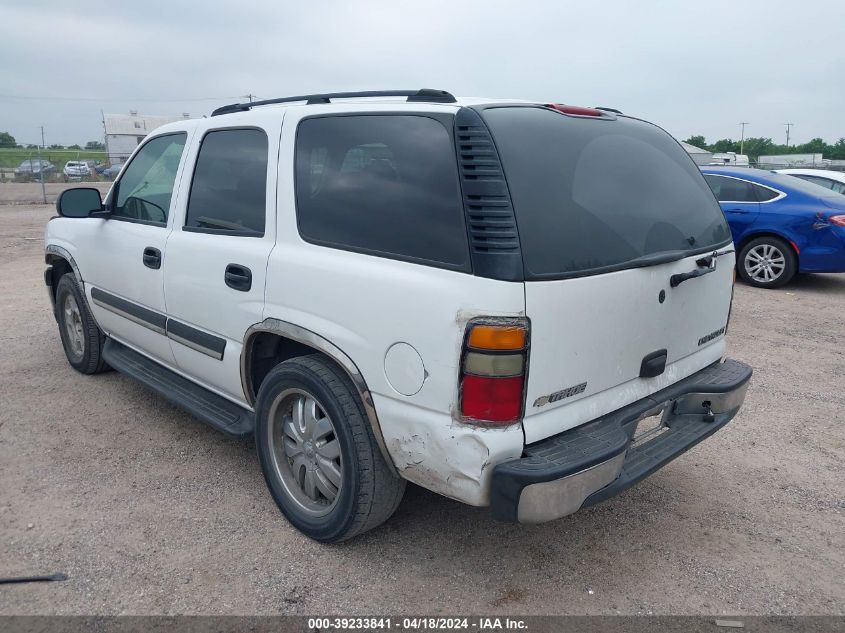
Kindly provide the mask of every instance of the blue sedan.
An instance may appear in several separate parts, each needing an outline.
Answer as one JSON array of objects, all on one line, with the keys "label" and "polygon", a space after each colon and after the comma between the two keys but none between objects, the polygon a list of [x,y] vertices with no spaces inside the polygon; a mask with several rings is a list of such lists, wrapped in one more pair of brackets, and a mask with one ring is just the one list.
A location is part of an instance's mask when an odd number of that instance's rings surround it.
[{"label": "blue sedan", "polygon": [[774,288],[786,284],[799,272],[845,272],[845,195],[785,174],[749,168],[705,167],[702,172],[727,218],[737,250],[737,272],[744,281],[755,287]]}]

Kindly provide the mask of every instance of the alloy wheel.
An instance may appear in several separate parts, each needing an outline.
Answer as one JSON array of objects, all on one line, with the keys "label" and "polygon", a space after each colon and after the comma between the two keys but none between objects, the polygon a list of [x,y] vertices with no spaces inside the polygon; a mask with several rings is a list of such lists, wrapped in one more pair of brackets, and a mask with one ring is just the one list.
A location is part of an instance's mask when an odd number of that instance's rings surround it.
[{"label": "alloy wheel", "polygon": [[335,506],[343,481],[341,448],[333,422],[320,402],[312,395],[300,389],[287,389],[277,396],[271,407],[267,430],[274,470],[289,496],[302,510],[313,516],[324,516]]},{"label": "alloy wheel", "polygon": [[760,283],[767,284],[773,283],[782,275],[786,267],[786,258],[779,248],[770,244],[761,244],[749,250],[746,255],[744,263],[745,269],[749,277]]},{"label": "alloy wheel", "polygon": [[67,294],[63,303],[63,317],[65,331],[67,335],[67,339],[72,355],[77,359],[83,357],[85,338],[80,310],[76,300],[72,294]]}]

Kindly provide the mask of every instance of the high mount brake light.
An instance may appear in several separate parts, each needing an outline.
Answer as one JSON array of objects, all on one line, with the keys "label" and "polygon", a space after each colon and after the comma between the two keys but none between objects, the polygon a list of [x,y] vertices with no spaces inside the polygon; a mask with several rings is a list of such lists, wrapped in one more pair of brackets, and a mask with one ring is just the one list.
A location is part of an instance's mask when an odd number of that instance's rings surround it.
[{"label": "high mount brake light", "polygon": [[565,114],[580,116],[602,117],[606,114],[600,110],[593,108],[579,106],[575,106],[563,104],[544,104],[549,108]]},{"label": "high mount brake light", "polygon": [[506,323],[495,323],[491,318],[469,323],[461,358],[460,389],[461,417],[468,423],[484,425],[505,425],[518,422],[522,415],[528,350],[528,334],[527,321],[511,319]]}]

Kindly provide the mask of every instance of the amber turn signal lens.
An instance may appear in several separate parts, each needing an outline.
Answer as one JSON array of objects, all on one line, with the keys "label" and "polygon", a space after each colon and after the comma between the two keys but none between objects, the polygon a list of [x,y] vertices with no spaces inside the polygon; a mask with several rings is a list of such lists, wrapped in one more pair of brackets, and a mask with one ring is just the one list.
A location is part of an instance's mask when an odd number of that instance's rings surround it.
[{"label": "amber turn signal lens", "polygon": [[525,347],[526,337],[525,329],[521,327],[507,326],[475,325],[470,332],[468,342],[468,346],[475,349],[488,350],[520,350]]}]

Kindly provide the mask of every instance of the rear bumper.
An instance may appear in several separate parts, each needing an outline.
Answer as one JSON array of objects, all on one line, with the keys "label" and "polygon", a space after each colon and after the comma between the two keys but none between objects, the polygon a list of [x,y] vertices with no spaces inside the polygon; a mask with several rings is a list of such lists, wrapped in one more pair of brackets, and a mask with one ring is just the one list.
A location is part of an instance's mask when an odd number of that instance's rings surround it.
[{"label": "rear bumper", "polygon": [[[538,523],[555,519],[605,500],[632,486],[723,427],[737,414],[744,400],[753,369],[733,359],[710,366],[650,396],[592,422],[526,447],[522,458],[499,464],[492,473],[491,510],[494,518],[525,523]],[[662,415],[662,424],[651,433],[638,435],[637,428],[641,421],[656,414]]]}]

